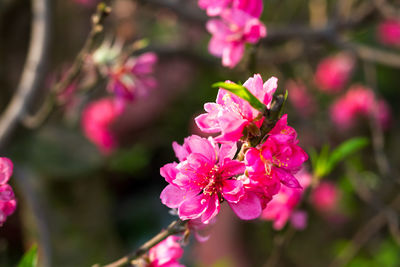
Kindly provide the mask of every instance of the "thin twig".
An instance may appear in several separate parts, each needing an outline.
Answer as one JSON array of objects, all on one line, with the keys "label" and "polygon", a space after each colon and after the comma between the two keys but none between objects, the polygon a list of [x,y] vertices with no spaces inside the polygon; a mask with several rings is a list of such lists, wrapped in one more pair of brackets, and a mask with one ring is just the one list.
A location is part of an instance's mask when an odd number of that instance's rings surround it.
[{"label": "thin twig", "polygon": [[[344,250],[339,254],[329,266],[330,267],[337,267],[344,266],[350,262],[350,261],[373,235],[381,229],[386,224],[386,220],[387,208],[381,210],[374,216],[362,227],[358,230]],[[387,206],[390,209],[398,210],[400,207],[400,195],[397,195],[393,201]]]},{"label": "thin twig", "polygon": [[185,230],[184,226],[186,225],[187,221],[183,221],[179,219],[174,221],[165,229],[141,246],[140,248],[118,260],[106,265],[102,265],[96,264],[92,267],[112,267],[127,266],[132,261],[138,258],[146,253],[153,247],[168,237],[177,234],[181,233]]},{"label": "thin twig", "polygon": [[90,54],[97,45],[99,36],[103,31],[104,25],[103,27],[104,20],[111,11],[111,8],[103,2],[98,5],[96,13],[92,17],[92,28],[87,38],[83,47],[75,59],[73,63],[66,76],[54,86],[52,90],[49,94],[47,98],[39,110],[34,115],[30,115],[23,118],[23,122],[26,127],[31,128],[36,128],[42,124],[46,120],[57,103],[57,95],[64,91],[68,86],[76,80],[81,72],[85,62],[86,57]]},{"label": "thin twig", "polygon": [[22,72],[21,79],[14,95],[1,117],[0,120],[0,148],[3,148],[9,137],[16,127],[21,118],[25,115],[27,108],[37,92],[40,82],[44,75],[44,71],[45,59],[48,51],[50,26],[50,0],[32,0],[32,14],[31,37],[27,58]]},{"label": "thin twig", "polygon": [[372,0],[372,2],[375,6],[376,8],[384,17],[389,18],[400,18],[400,9],[394,7],[388,3],[387,2],[386,0]]},{"label": "thin twig", "polygon": [[274,238],[274,243],[272,251],[267,261],[264,266],[265,267],[272,267],[277,266],[280,257],[283,249],[285,245],[286,244],[292,239],[296,231],[293,227],[289,227],[284,234],[280,234]]}]

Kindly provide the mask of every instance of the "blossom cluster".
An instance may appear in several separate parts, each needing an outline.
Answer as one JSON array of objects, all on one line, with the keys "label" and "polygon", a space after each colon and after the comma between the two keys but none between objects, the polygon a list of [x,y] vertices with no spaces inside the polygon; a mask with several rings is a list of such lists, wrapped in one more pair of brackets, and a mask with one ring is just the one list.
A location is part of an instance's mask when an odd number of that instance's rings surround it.
[{"label": "blossom cluster", "polygon": [[[277,119],[269,130],[264,130],[270,119],[266,115],[271,108],[271,103],[277,87],[277,80],[274,76],[264,83],[260,75],[256,74],[242,85],[261,102],[266,106],[263,112],[256,109],[247,101],[220,87],[216,103],[206,103],[204,106],[206,113],[199,115],[195,120],[199,128],[206,133],[220,133],[217,137],[204,138],[196,135],[188,136],[182,146],[174,141],[173,146],[178,162],[170,163],[161,168],[160,173],[169,184],[161,193],[162,203],[169,207],[177,210],[179,217],[183,220],[198,220],[202,223],[207,224],[219,213],[222,202],[227,202],[239,218],[246,220],[258,218],[271,200],[279,192],[281,185],[290,188],[296,188],[301,191],[302,186],[295,176],[307,159],[307,155],[298,145],[297,132],[287,124],[287,114]],[[253,138],[260,138],[256,144],[249,140]],[[242,149],[238,151],[238,142]]]},{"label": "blossom cluster", "polygon": [[13,164],[10,159],[4,157],[0,157],[0,227],[6,221],[7,217],[11,215],[15,211],[17,203],[14,194],[13,190],[8,183],[9,180],[12,175],[13,171]]},{"label": "blossom cluster", "polygon": [[127,104],[147,95],[150,89],[155,88],[157,84],[156,80],[152,75],[155,63],[157,62],[157,57],[154,53],[150,52],[145,53],[137,57],[129,57],[122,63],[115,62],[117,57],[121,52],[118,44],[111,47],[104,45],[97,50],[93,55],[92,60],[102,70],[109,80],[107,88],[113,95],[113,97],[106,97],[88,104],[82,112],[82,118],[81,122],[83,130],[87,138],[95,144],[103,154],[108,154],[114,150],[117,145],[117,141],[110,127],[123,112]]},{"label": "blossom cluster", "polygon": [[377,98],[372,90],[361,85],[353,85],[342,97],[335,101],[331,107],[331,112],[330,112],[332,120],[340,129],[347,129],[351,127],[359,116],[370,117],[377,120],[381,127],[385,129],[390,126],[391,118],[390,108],[384,100],[378,100]]},{"label": "blossom cluster", "polygon": [[219,18],[215,18],[208,21],[206,28],[212,35],[209,45],[209,52],[215,56],[221,57],[223,66],[233,68],[242,59],[245,49],[245,43],[256,44],[261,38],[265,37],[267,33],[265,25],[259,19],[263,9],[263,0],[199,0],[198,4],[201,8],[206,10],[209,16],[219,16]]}]

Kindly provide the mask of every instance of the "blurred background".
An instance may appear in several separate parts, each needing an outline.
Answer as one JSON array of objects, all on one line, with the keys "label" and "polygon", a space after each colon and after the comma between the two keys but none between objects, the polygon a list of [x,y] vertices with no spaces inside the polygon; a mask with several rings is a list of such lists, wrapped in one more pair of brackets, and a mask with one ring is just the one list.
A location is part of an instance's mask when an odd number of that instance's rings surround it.
[{"label": "blurred background", "polygon": [[[96,263],[108,263],[132,251],[164,228],[175,218],[160,201],[159,196],[166,183],[159,173],[160,166],[176,160],[171,145],[174,140],[182,144],[185,137],[191,134],[203,135],[192,120],[203,111],[203,103],[215,101],[217,90],[211,87],[214,82],[228,80],[243,82],[255,73],[260,73],[265,81],[272,76],[278,77],[278,93],[290,92],[285,110],[290,125],[296,129],[301,146],[312,156],[314,164],[309,160],[306,165],[313,178],[313,185],[306,190],[297,208],[306,211],[308,217],[305,229],[297,230],[288,223],[282,230],[274,230],[272,222],[264,220],[240,221],[225,204],[216,224],[208,232],[210,239],[204,243],[190,239],[182,261],[188,266],[353,266],[400,266],[399,195],[399,167],[400,149],[399,130],[400,2],[376,0],[265,0],[261,21],[267,26],[268,36],[255,45],[248,45],[244,57],[234,69],[224,68],[220,59],[210,55],[207,49],[210,36],[205,27],[208,17],[195,0],[117,0],[109,2],[112,10],[102,23],[102,31],[72,83],[78,89],[68,96],[68,104],[56,105],[41,123],[32,127],[19,123],[2,144],[0,154],[13,160],[15,168],[11,181],[19,206],[0,229],[0,266],[14,266],[33,243],[38,243],[41,266],[90,266]],[[108,125],[116,143],[111,151],[103,152],[86,136],[82,120],[82,112],[89,103],[110,95],[107,89],[107,77],[94,67],[90,57],[102,43],[120,42],[124,47],[141,46],[131,50],[131,56],[139,56],[146,52],[154,52],[158,58],[152,75],[158,83],[146,95],[128,104],[122,114]],[[91,16],[96,13],[96,1],[90,0],[49,1],[49,44],[39,84],[27,108],[31,115],[41,109],[53,87],[73,65],[92,28]],[[27,55],[31,34],[32,0],[0,0],[0,110],[4,111],[15,93]],[[369,144],[348,156],[345,151],[339,163],[331,171],[324,171],[319,155],[323,147],[334,148],[353,137],[366,137]],[[314,193],[323,182],[327,185],[321,201]],[[367,100],[373,107],[371,112],[361,108]],[[339,81],[326,81],[325,75],[338,77]],[[357,88],[367,89],[369,96],[364,96]],[[358,101],[357,108],[344,112]],[[138,40],[147,45],[138,45]]]}]

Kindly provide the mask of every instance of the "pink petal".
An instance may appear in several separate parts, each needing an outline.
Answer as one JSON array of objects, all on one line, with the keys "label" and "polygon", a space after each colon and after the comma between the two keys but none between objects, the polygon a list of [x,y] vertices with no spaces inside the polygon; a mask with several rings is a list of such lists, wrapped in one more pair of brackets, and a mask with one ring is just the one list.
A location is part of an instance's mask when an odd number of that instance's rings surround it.
[{"label": "pink petal", "polygon": [[6,184],[2,184],[4,185],[0,185],[0,201],[2,201],[6,202],[11,200],[14,199],[14,193],[10,185]]},{"label": "pink petal", "polygon": [[220,210],[220,205],[219,201],[218,196],[219,195],[215,194],[211,196],[210,197],[208,201],[208,206],[204,212],[201,217],[201,222],[205,223],[206,224],[218,214]]},{"label": "pink petal", "polygon": [[238,203],[239,201],[244,195],[245,194],[243,184],[241,181],[232,179],[233,180],[225,180],[223,183],[222,194],[224,198],[225,199],[230,203]]},{"label": "pink petal", "polygon": [[226,158],[229,159],[233,159],[233,158],[237,152],[237,146],[235,142],[225,143],[221,144],[219,151],[219,163],[222,164]]},{"label": "pink petal", "polygon": [[208,203],[210,199],[205,196],[203,193],[192,198],[187,199],[180,205],[178,210],[179,216],[182,220],[195,219],[201,216],[205,211],[209,205],[209,203]]},{"label": "pink petal", "polygon": [[170,208],[178,208],[181,203],[186,199],[194,197],[198,192],[193,191],[189,191],[183,190],[173,185],[168,185],[162,192],[160,196],[162,203],[169,207]]},{"label": "pink petal", "polygon": [[246,167],[244,163],[236,160],[230,160],[229,158],[225,158],[225,159],[221,168],[221,177],[225,178],[229,178],[239,174],[243,174],[245,170]]},{"label": "pink petal", "polygon": [[238,217],[244,220],[250,220],[258,218],[261,214],[262,210],[260,199],[255,195],[257,194],[249,193],[246,196],[237,203],[229,203],[230,206],[235,213]]},{"label": "pink petal", "polygon": [[165,178],[165,180],[169,183],[174,183],[174,181],[178,172],[177,168],[176,170],[177,163],[173,162],[175,163],[171,163],[164,165],[161,169],[160,167],[160,172],[161,176]]},{"label": "pink petal", "polygon": [[296,178],[295,179],[294,175],[287,171],[281,168],[275,167],[273,167],[274,176],[278,178],[283,184],[291,188],[302,188],[300,184]]},{"label": "pink petal", "polygon": [[5,157],[0,157],[0,185],[3,184],[7,183],[12,174],[13,170],[13,164],[11,160]]},{"label": "pink petal", "polygon": [[303,230],[306,228],[307,224],[307,213],[304,211],[296,211],[294,212],[293,212],[290,219],[291,223],[295,229],[299,230]]},{"label": "pink petal", "polygon": [[242,42],[234,42],[236,43],[231,43],[228,47],[223,50],[222,59],[222,65],[231,68],[235,67],[242,58],[244,53],[244,43]]}]

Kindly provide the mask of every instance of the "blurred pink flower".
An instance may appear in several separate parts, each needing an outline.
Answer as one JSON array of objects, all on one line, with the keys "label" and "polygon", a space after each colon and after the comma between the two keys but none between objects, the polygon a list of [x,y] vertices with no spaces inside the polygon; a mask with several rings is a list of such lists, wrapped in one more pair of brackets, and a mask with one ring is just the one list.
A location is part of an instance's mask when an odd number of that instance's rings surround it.
[{"label": "blurred pink flower", "polygon": [[220,13],[231,5],[232,1],[233,0],[199,0],[198,3],[199,7],[206,10],[208,16],[216,16],[220,14]]},{"label": "blurred pink flower", "polygon": [[303,212],[295,212],[295,209],[301,200],[304,190],[310,185],[311,181],[311,175],[307,171],[303,170],[295,175],[299,182],[302,188],[292,188],[282,185],[278,194],[274,196],[272,200],[268,203],[266,208],[263,211],[261,217],[262,219],[274,221],[274,229],[279,230],[283,228],[288,220],[291,219],[297,229],[304,229],[306,225],[306,214]]},{"label": "blurred pink flower", "polygon": [[237,151],[236,143],[227,143],[220,146],[214,142],[212,138],[207,139],[193,135],[186,138],[182,146],[174,142],[173,147],[176,155],[180,162],[167,164],[161,168],[160,173],[169,184],[162,192],[160,196],[163,204],[171,208],[177,208],[179,216],[182,220],[195,219],[199,218],[202,223],[208,223],[219,213],[220,207],[220,202],[224,200],[230,204],[239,202],[244,194],[243,183],[234,176],[244,173],[245,168],[244,163],[232,159]]},{"label": "blurred pink flower", "polygon": [[261,23],[257,17],[254,17],[242,10],[233,8],[235,9],[226,9],[221,15],[221,19],[210,19],[207,24],[207,29],[212,35],[208,48],[210,53],[218,57],[222,57],[222,65],[232,68],[240,61],[243,56],[245,48],[246,43],[256,44],[261,38],[265,37],[267,33],[266,28],[262,22]]},{"label": "blurred pink flower", "polygon": [[225,9],[232,8],[241,10],[250,15],[254,17],[258,17],[261,15],[263,7],[263,0],[198,0],[198,4],[200,8],[207,10],[207,16],[216,16],[222,14]]},{"label": "blurred pink flower", "polygon": [[372,117],[376,119],[381,126],[386,129],[390,126],[391,118],[390,108],[384,100],[377,100],[372,90],[361,85],[353,85],[346,93],[346,94],[334,102],[331,107],[330,110],[331,117],[334,123],[341,129],[348,129],[355,123],[358,116]]},{"label": "blurred pink flower", "polygon": [[303,82],[299,81],[290,80],[286,82],[286,87],[288,91],[289,95],[288,99],[299,113],[300,115],[304,116],[308,116],[315,112],[316,110],[316,103],[312,95],[308,91],[306,87]]},{"label": "blurred pink flower", "polygon": [[122,106],[114,100],[110,98],[103,98],[105,99],[98,100],[91,103],[86,106],[82,113],[81,125],[85,134],[87,138],[95,144],[99,149],[99,150],[105,154],[109,154],[114,150],[117,145],[117,143],[113,134],[110,129],[111,125],[115,120],[123,111],[123,106]]},{"label": "blurred pink flower", "polygon": [[9,180],[12,175],[13,171],[13,162],[9,159],[4,157],[0,157],[0,226],[2,226],[6,220],[8,216],[10,216],[15,211],[17,203],[14,194],[13,190],[8,183]]},{"label": "blurred pink flower", "polygon": [[[260,112],[253,108],[248,102],[237,96],[223,89],[219,89],[218,95],[215,103],[205,103],[204,108],[207,113],[199,115],[195,120],[199,128],[203,131],[209,133],[222,133],[214,139],[219,142],[236,142],[242,137],[244,128],[248,126],[255,126],[259,128],[263,122],[259,118]],[[260,75],[255,73],[254,77],[248,79],[243,85],[255,96],[269,108],[274,93],[277,87],[277,78],[272,77],[264,83]]]},{"label": "blurred pink flower", "polygon": [[334,183],[327,181],[322,181],[312,192],[310,198],[311,196],[311,202],[316,209],[322,213],[332,213],[338,210],[338,206],[340,194],[339,190]]},{"label": "blurred pink flower", "polygon": [[378,26],[377,31],[377,35],[378,39],[382,44],[394,46],[400,46],[400,21],[398,20],[391,20],[391,19],[380,23]]},{"label": "blurred pink flower", "polygon": [[157,86],[157,82],[152,76],[154,65],[157,61],[157,57],[156,54],[148,52],[143,54],[138,57],[131,57],[121,66],[114,66],[109,72],[110,80],[108,86],[108,90],[115,94],[118,99],[124,101],[132,101],[139,97],[147,95],[149,90]]},{"label": "blurred pink flower", "polygon": [[335,93],[341,91],[349,80],[353,69],[355,64],[355,60],[350,54],[342,52],[334,56],[329,57],[324,59],[318,64],[314,79],[318,89],[327,93]]},{"label": "blurred pink flower", "polygon": [[170,236],[158,244],[150,249],[148,254],[148,258],[149,262],[145,267],[184,267],[184,265],[180,264],[178,261],[182,256],[184,252],[179,243],[180,238],[177,236]]}]

